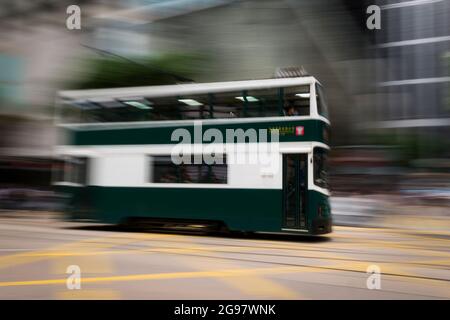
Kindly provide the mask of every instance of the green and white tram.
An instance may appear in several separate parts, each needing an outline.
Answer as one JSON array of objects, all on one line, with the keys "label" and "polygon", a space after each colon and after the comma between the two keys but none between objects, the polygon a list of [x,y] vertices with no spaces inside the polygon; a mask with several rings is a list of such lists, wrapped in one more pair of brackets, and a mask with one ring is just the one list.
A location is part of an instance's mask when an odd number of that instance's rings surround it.
[{"label": "green and white tram", "polygon": [[[58,123],[63,141],[55,149],[61,161],[55,170],[54,183],[70,195],[68,211],[72,219],[88,219],[106,223],[120,223],[135,221],[156,225],[184,225],[201,224],[235,231],[322,234],[331,232],[331,215],[327,177],[328,144],[330,123],[322,87],[313,76],[256,80],[88,90],[63,91],[59,93]],[[241,153],[254,152],[237,146],[253,145],[261,148],[264,144],[278,147],[268,151],[277,170],[266,170],[260,162],[230,161]],[[173,138],[177,128],[195,137],[199,132],[203,139],[193,139],[184,144],[192,147],[187,155],[194,161],[174,164],[173,151],[181,140]],[[237,134],[230,140],[204,139],[209,128],[217,135],[227,136],[229,131],[244,133],[243,140]],[[259,134],[264,131],[277,133],[278,144],[273,140],[261,140]],[[206,155],[211,155],[212,144],[214,157],[220,154],[222,161],[206,161]],[[254,132],[259,133],[256,142],[246,139]]]}]

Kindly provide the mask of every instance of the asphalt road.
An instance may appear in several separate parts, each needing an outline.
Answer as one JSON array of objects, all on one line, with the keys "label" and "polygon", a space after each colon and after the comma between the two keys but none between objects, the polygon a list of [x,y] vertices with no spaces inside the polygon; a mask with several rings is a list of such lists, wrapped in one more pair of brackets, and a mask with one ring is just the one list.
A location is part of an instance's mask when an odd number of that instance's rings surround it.
[{"label": "asphalt road", "polygon": [[[176,233],[132,232],[116,228],[69,223],[50,218],[9,218],[0,216],[0,299],[286,299],[450,299],[450,235],[402,229],[335,227],[332,234],[317,238],[298,236],[258,235],[242,237],[202,235]],[[69,290],[67,286],[67,268],[74,265],[79,267],[81,276],[80,289]],[[380,289],[368,289],[367,282],[369,275],[366,271],[371,264],[381,269]],[[377,279],[372,277],[372,284],[376,284]],[[77,282],[69,281],[73,286]]]}]

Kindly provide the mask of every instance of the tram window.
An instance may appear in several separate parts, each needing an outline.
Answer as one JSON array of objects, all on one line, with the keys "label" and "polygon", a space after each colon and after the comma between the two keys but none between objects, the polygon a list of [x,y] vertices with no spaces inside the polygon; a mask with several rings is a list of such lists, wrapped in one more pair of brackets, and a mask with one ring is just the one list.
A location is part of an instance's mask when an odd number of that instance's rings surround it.
[{"label": "tram window", "polygon": [[298,87],[290,87],[284,88],[284,95],[283,112],[285,116],[306,116],[310,115],[310,93],[309,86],[302,86]]},{"label": "tram window", "polygon": [[243,110],[244,106],[243,93],[240,91],[236,92],[227,92],[215,93],[211,95],[212,114],[212,118],[238,118],[243,116]]},{"label": "tram window", "polygon": [[177,97],[177,109],[179,110],[182,119],[202,119],[210,117],[210,113],[209,100],[208,95],[194,95],[192,96],[183,96]]},{"label": "tram window", "polygon": [[62,121],[66,123],[82,123],[105,122],[138,121],[142,121],[151,120],[151,112],[152,106],[146,105],[147,101],[122,101],[111,99],[112,100],[96,101],[89,100],[83,101],[74,101],[70,103],[66,103],[62,105],[61,114]]},{"label": "tram window", "polygon": [[66,182],[81,184],[88,184],[88,157],[69,157],[65,159],[63,166],[64,166],[64,173],[57,174],[56,179]]},{"label": "tram window", "polygon": [[57,160],[53,162],[52,167],[52,181],[55,182],[60,182],[64,181],[64,172],[65,162],[62,160]]},{"label": "tram window", "polygon": [[164,183],[168,183],[177,182],[178,178],[177,166],[173,163],[170,156],[153,156],[153,182]]},{"label": "tram window", "polygon": [[282,100],[280,96],[280,88],[268,88],[270,89],[251,90],[247,91],[246,94],[245,117],[263,117],[280,116],[280,112],[282,104]]},{"label": "tram window", "polygon": [[81,122],[81,119],[82,111],[80,108],[76,108],[75,105],[67,102],[61,104],[58,116],[59,116],[59,121],[62,123],[74,123]]},{"label": "tram window", "polygon": [[314,184],[322,188],[328,188],[328,152],[326,149],[320,148],[315,148],[313,158],[314,156]]},{"label": "tram window", "polygon": [[324,116],[322,117],[328,118],[329,116],[328,111],[328,107],[324,92],[321,85],[316,85],[317,97],[317,106],[319,115]]},{"label": "tram window", "polygon": [[174,97],[160,97],[158,98],[152,98],[146,99],[151,102],[151,109],[148,111],[152,120],[178,120],[182,119],[182,110],[180,110],[180,102]]},{"label": "tram window", "polygon": [[227,182],[227,166],[225,157],[224,155],[224,160],[222,164],[215,164],[211,165],[205,164],[203,167],[207,170],[206,174],[203,178],[205,182],[202,183],[226,184]]},{"label": "tram window", "polygon": [[209,165],[204,162],[200,164],[195,164],[192,158],[191,164],[183,164],[177,165],[172,162],[171,156],[152,156],[153,160],[153,178],[151,182],[156,183],[202,183],[223,184],[227,184],[227,170],[226,159],[224,159],[223,164],[213,164]]}]

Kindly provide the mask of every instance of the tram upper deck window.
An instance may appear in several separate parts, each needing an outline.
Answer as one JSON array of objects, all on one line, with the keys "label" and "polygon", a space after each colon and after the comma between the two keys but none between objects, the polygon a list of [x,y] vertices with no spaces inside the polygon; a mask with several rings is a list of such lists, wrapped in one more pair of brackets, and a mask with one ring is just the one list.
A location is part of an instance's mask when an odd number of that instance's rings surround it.
[{"label": "tram upper deck window", "polygon": [[172,120],[217,119],[288,116],[305,116],[310,115],[310,94],[309,85],[299,86],[281,88],[277,87],[261,89],[243,89],[227,92],[217,92],[186,95],[176,95],[175,91],[172,96],[156,97],[138,97],[127,99],[115,99],[111,98],[64,102],[60,114],[62,123],[103,122],[168,121]]},{"label": "tram upper deck window", "polygon": [[67,102],[62,104],[58,120],[62,123],[87,123],[110,122],[142,121],[151,120],[151,113],[149,112],[152,108],[147,101],[137,101],[135,100],[125,101],[110,99],[98,100],[94,100],[75,101]]},{"label": "tram upper deck window", "polygon": [[321,148],[314,148],[314,152],[313,156],[314,160],[314,172],[313,176],[314,180],[314,184],[322,188],[326,189],[329,187],[328,182],[328,150]]},{"label": "tram upper deck window", "polygon": [[283,114],[286,116],[306,116],[310,115],[310,91],[309,86],[301,86],[299,87],[288,87],[283,89],[284,96],[283,109]]},{"label": "tram upper deck window", "polygon": [[243,95],[235,98],[243,101],[244,105],[243,110],[243,117],[268,117],[279,116],[282,104],[282,98],[280,95],[280,88],[266,88],[268,89],[248,90],[243,91]]},{"label": "tram upper deck window", "polygon": [[321,86],[317,84],[316,86],[317,100],[317,106],[318,114],[326,118],[330,117],[329,116],[328,110],[328,106],[324,92],[322,86]]},{"label": "tram upper deck window", "polygon": [[210,118],[209,98],[207,94],[202,95],[176,96],[165,97],[147,98],[151,103],[152,109],[148,111],[151,115],[151,120],[178,120],[201,119]]},{"label": "tram upper deck window", "polygon": [[231,118],[237,118],[244,117],[244,113],[245,101],[243,92],[237,91],[239,92],[221,92],[215,93],[210,95],[211,111],[211,117],[216,119]]}]

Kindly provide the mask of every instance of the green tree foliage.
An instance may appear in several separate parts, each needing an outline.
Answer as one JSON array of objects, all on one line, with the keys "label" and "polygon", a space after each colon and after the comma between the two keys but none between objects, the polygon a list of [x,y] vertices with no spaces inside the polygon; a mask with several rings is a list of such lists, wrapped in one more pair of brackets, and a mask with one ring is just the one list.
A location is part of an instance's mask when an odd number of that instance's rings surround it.
[{"label": "green tree foliage", "polygon": [[183,54],[167,54],[155,57],[139,59],[129,59],[124,57],[106,56],[88,60],[83,63],[85,67],[80,77],[68,84],[68,89],[80,89],[103,88],[123,87],[153,85],[159,85],[179,83],[194,79],[198,72],[200,64],[203,60],[200,56]]}]

